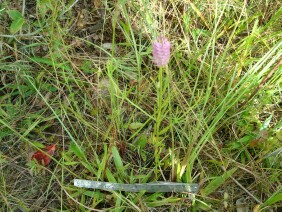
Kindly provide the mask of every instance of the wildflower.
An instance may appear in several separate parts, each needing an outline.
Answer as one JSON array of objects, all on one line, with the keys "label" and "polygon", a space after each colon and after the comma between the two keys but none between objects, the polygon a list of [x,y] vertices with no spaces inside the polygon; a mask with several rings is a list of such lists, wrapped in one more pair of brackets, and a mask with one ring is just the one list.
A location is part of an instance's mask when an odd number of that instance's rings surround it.
[{"label": "wildflower", "polygon": [[156,41],[154,41],[152,45],[153,47],[153,53],[152,51],[153,57],[153,61],[157,67],[162,67],[168,64],[170,57],[170,50],[171,44],[166,37],[162,36],[158,36],[160,37],[157,37]]}]

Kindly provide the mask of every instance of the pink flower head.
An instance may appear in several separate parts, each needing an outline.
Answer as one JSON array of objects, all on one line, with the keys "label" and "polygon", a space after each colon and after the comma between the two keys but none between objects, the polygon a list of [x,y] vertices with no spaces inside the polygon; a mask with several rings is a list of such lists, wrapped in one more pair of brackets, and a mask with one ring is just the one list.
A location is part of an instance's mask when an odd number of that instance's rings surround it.
[{"label": "pink flower head", "polygon": [[157,67],[162,67],[168,64],[170,57],[170,50],[171,44],[166,37],[162,36],[158,36],[156,40],[157,41],[154,41],[152,45],[153,49],[152,53],[153,55],[153,61]]}]

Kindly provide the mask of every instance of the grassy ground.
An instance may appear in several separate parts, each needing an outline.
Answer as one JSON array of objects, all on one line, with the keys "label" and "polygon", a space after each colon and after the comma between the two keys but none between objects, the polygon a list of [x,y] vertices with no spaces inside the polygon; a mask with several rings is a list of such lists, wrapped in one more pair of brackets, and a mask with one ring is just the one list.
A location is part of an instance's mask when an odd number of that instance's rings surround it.
[{"label": "grassy ground", "polygon": [[[265,1],[260,0],[176,1],[139,0],[133,1],[118,0],[114,1],[64,1],[60,0],[14,1],[5,0],[0,2],[0,143],[0,210],[5,211],[87,211],[104,210],[127,211],[188,211],[192,210],[247,211],[277,211],[282,208],[281,161],[282,126],[281,95],[282,78],[281,63],[282,50],[281,4],[279,0]],[[149,193],[113,192],[73,187],[74,178],[123,183],[144,183],[158,181],[170,181],[199,183],[200,189],[197,194],[179,193]],[[164,35],[172,42],[172,52],[169,65],[161,70],[152,64],[152,42],[158,34]],[[57,143],[56,153],[48,166],[39,168],[30,158],[35,150]]]}]

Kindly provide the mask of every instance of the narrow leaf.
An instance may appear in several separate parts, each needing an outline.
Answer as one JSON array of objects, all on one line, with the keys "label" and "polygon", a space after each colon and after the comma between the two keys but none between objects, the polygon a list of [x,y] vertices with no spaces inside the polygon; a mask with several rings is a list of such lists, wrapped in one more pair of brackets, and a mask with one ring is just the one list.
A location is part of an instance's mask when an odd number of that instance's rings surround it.
[{"label": "narrow leaf", "polygon": [[118,147],[114,146],[112,148],[112,153],[115,165],[117,169],[118,171],[119,169],[119,171],[124,169],[123,166],[122,158],[121,158],[117,148]]},{"label": "narrow leaf", "polygon": [[8,13],[11,19],[13,20],[10,26],[10,32],[13,34],[17,33],[21,28],[24,23],[24,19],[22,15],[19,11],[15,10],[11,10],[9,11],[8,12]]},{"label": "narrow leaf", "polygon": [[85,161],[86,158],[84,153],[80,148],[80,147],[76,145],[76,144],[72,142],[70,145],[70,149],[77,157],[83,161]]},{"label": "narrow leaf", "polygon": [[141,134],[137,140],[134,144],[134,146],[139,147],[142,149],[144,149],[147,143],[147,136],[145,134]]},{"label": "narrow leaf", "polygon": [[202,193],[203,196],[207,196],[211,193],[213,192],[220,186],[230,177],[231,177],[233,173],[238,169],[236,168],[234,168],[230,170],[223,174],[223,175],[215,177],[204,189],[201,193]]},{"label": "narrow leaf", "polygon": [[16,19],[18,20],[14,20],[10,26],[10,32],[13,34],[17,33],[21,28],[24,23],[24,19]]},{"label": "narrow leaf", "polygon": [[45,148],[45,145],[40,142],[35,142],[37,141],[33,142],[33,145],[39,148]]},{"label": "narrow leaf", "polygon": [[141,128],[144,124],[139,122],[134,122],[129,125],[129,129],[134,130]]},{"label": "narrow leaf", "polygon": [[15,10],[11,10],[7,12],[9,13],[8,14],[12,20],[23,19],[23,17],[21,13],[19,11]]},{"label": "narrow leaf", "polygon": [[124,176],[126,175],[125,168],[123,164],[122,159],[120,156],[119,152],[116,146],[113,146],[112,148],[112,152],[114,163],[116,167],[116,168],[119,173],[120,174]]},{"label": "narrow leaf", "polygon": [[109,169],[107,167],[106,172],[106,176],[109,182],[117,183],[115,182],[117,182],[115,178]]},{"label": "narrow leaf", "polygon": [[280,188],[280,192],[276,193],[278,192],[275,193],[264,202],[261,206],[261,208],[272,205],[277,202],[278,202],[282,201],[282,193]]}]

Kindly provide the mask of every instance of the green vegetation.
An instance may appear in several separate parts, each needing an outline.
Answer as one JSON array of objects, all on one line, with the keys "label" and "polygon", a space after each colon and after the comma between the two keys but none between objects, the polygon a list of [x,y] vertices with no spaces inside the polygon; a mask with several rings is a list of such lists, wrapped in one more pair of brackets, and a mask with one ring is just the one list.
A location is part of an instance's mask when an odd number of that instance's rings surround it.
[{"label": "green vegetation", "polygon": [[[132,1],[119,0],[115,1],[67,1],[59,0],[15,1],[3,0],[0,5],[0,211],[88,211],[103,210],[126,211],[169,211],[191,210],[224,210],[229,211],[244,210],[265,211],[282,209],[281,159],[282,127],[281,97],[282,93],[282,29],[281,25],[282,7],[280,0],[262,1],[217,0],[157,1],[140,0]],[[190,182],[199,183],[200,189],[198,194],[178,193],[113,192],[73,187],[74,178],[101,181],[127,183],[145,183],[157,181]],[[173,45],[169,65],[161,70],[152,63],[152,43],[157,35],[165,35]],[[33,152],[54,144],[58,146],[49,166],[41,166],[31,159]]]}]

